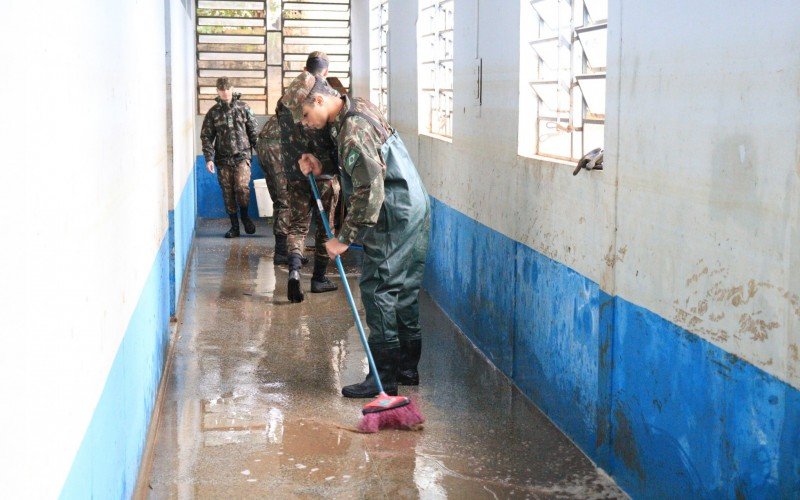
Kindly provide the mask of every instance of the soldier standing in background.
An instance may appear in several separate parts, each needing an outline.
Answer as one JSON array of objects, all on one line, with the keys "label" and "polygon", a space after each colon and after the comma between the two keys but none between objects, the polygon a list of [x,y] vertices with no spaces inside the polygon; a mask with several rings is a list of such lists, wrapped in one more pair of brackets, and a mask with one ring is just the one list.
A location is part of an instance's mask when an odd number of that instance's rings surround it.
[{"label": "soldier standing in background", "polygon": [[254,234],[255,225],[248,215],[250,173],[251,148],[257,145],[257,123],[253,113],[247,104],[240,100],[241,94],[235,93],[230,81],[226,76],[217,79],[216,85],[218,96],[215,103],[205,116],[200,134],[207,170],[213,174],[216,166],[218,179],[222,192],[226,211],[230,217],[231,229],[224,234],[226,238],[240,237],[239,220],[240,216],[247,234]]}]

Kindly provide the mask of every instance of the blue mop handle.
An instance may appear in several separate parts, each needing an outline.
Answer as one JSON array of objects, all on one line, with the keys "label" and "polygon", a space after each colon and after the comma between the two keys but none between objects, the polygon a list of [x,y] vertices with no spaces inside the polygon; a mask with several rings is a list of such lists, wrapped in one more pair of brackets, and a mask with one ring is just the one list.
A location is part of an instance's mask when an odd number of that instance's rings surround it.
[{"label": "blue mop handle", "polygon": [[[340,256],[336,255],[335,262],[341,278],[348,302],[349,303],[362,344],[367,355],[368,361],[376,382],[377,387],[380,393],[384,393],[384,389],[372,354],[368,344],[367,338],[361,322],[360,317],[347,280],[345,271],[342,264]],[[324,228],[329,239],[335,238],[328,223],[327,215],[323,207],[320,196],[313,173],[309,173],[308,178],[313,193],[319,210]]]}]

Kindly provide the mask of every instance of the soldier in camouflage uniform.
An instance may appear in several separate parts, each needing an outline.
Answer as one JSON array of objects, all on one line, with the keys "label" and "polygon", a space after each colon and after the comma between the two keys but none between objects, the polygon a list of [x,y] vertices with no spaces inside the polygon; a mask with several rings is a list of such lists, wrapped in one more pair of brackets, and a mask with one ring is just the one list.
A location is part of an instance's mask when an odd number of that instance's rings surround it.
[{"label": "soldier in camouflage uniform", "polygon": [[[303,153],[311,153],[321,159],[325,172],[316,180],[325,210],[330,214],[334,214],[339,193],[339,183],[335,175],[337,171],[335,146],[329,135],[321,131],[305,130],[293,120],[291,112],[283,104],[283,99],[260,133],[258,151],[271,190],[276,208],[274,233],[276,237],[275,263],[287,262],[289,266],[288,297],[291,302],[300,302],[305,299],[300,284],[299,270],[304,261],[303,252],[311,218],[316,208],[308,182],[297,167],[298,161]],[[314,269],[311,281],[311,291],[315,293],[334,291],[339,288],[324,275],[330,260],[324,245],[328,239],[321,224],[317,224],[315,239],[316,247]]]},{"label": "soldier in camouflage uniform", "polygon": [[[287,181],[286,172],[287,167],[291,170],[295,155],[298,159],[300,154],[290,151],[291,141],[284,149],[282,142],[280,120],[285,120],[285,115],[291,113],[279,102],[274,113],[269,119],[260,132],[256,149],[263,171],[270,196],[273,202],[273,232],[275,239],[275,246],[273,262],[280,265],[288,263],[287,244],[287,238],[289,222]],[[291,130],[289,134],[295,134]]]},{"label": "soldier in camouflage uniform", "polygon": [[[428,196],[414,165],[398,134],[391,128],[375,105],[363,99],[331,96],[323,92],[320,79],[303,72],[293,83],[294,94],[286,101],[295,118],[308,127],[320,129],[328,127],[337,144],[342,186],[349,196],[348,213],[338,237],[325,244],[331,258],[341,254],[358,238],[365,248],[360,282],[361,294],[370,330],[369,345],[386,392],[396,394],[397,384],[414,385],[419,383],[417,366],[421,353],[421,338],[418,297],[427,251],[430,226],[430,208]],[[344,387],[341,391],[345,397],[373,397],[378,393],[374,378],[376,374],[370,373],[363,382]],[[313,156],[303,155],[299,165],[303,172],[322,172],[321,164]]]},{"label": "soldier in camouflage uniform", "polygon": [[[295,166],[288,176],[288,184],[290,223],[287,243],[289,256],[290,273],[293,268],[299,269],[298,261],[303,255],[304,247],[312,216],[319,213],[310,185],[306,177]],[[315,179],[324,209],[329,217],[329,222],[332,226],[340,190],[339,181],[336,175],[338,171],[335,145],[329,135],[320,130],[304,129],[303,136],[307,139],[305,153],[309,153],[320,159],[322,166],[321,174]],[[314,268],[311,280],[311,293],[335,291],[339,288],[325,276],[330,259],[325,246],[328,240],[324,227],[318,218],[316,226],[315,241]],[[301,302],[304,296],[300,285],[299,274],[293,278],[290,274],[288,291],[290,301]]]},{"label": "soldier in camouflage uniform", "polygon": [[208,171],[213,174],[216,166],[218,170],[218,181],[222,190],[225,207],[231,222],[231,228],[225,235],[226,239],[240,236],[239,221],[240,215],[247,234],[253,234],[256,226],[248,216],[251,148],[257,144],[257,123],[251,110],[247,104],[240,100],[240,93],[235,93],[228,78],[222,77],[217,80],[217,93],[216,104],[209,110],[204,119],[200,136]]}]

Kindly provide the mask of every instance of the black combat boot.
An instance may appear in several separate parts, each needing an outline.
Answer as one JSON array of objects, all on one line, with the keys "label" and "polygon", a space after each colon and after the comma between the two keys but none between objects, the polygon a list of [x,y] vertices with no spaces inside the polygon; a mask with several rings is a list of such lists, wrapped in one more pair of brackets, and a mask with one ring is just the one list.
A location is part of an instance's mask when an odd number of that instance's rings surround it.
[{"label": "black combat boot", "polygon": [[248,214],[248,207],[240,207],[240,215],[242,223],[247,234],[254,234],[256,230],[256,227],[254,223],[250,218]]},{"label": "black combat boot", "polygon": [[338,286],[327,278],[325,274],[329,260],[328,259],[320,260],[317,257],[314,264],[314,269],[311,281],[311,293],[323,293],[337,290]]},{"label": "black combat boot", "polygon": [[[385,391],[389,395],[393,396],[397,395],[397,382],[396,377],[400,351],[400,347],[392,347],[372,346],[371,344],[370,349],[373,355],[378,372]],[[379,392],[375,383],[372,369],[363,382],[346,386],[342,390],[343,396],[349,398],[371,398],[377,396]]]},{"label": "black combat boot", "polygon": [[275,247],[273,263],[277,265],[283,265],[288,263],[287,242],[287,235],[279,235],[275,234]]},{"label": "black combat boot", "polygon": [[234,238],[240,236],[240,230],[238,216],[235,214],[229,215],[231,223],[231,227],[229,231],[225,233],[224,238]]},{"label": "black combat boot", "polygon": [[402,353],[398,369],[397,381],[399,385],[414,386],[419,385],[419,376],[417,368],[421,355],[421,339],[415,339],[417,340],[401,341],[401,349]]},{"label": "black combat boot", "polygon": [[304,295],[300,283],[300,276],[299,271],[301,267],[301,256],[294,253],[288,256],[289,270],[289,275],[287,288],[289,301],[293,303],[298,303],[304,301]]}]

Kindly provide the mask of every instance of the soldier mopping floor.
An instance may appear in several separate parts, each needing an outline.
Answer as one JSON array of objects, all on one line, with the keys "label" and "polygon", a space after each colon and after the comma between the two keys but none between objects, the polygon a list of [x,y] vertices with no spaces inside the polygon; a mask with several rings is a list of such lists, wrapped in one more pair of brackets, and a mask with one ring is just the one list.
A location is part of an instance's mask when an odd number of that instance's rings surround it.
[{"label": "soldier mopping floor", "polygon": [[[379,377],[374,379],[378,393],[378,397],[363,407],[362,412],[363,416],[358,425],[359,430],[366,433],[374,433],[383,428],[392,428],[414,430],[419,430],[425,419],[410,398],[402,396],[391,396],[386,393]],[[340,275],[346,295],[361,341],[366,353],[370,369],[373,373],[378,372],[360,318],[357,307],[352,295],[340,255],[336,255],[334,260]],[[313,174],[309,174],[308,179],[319,210],[322,224],[329,238],[334,239]]]},{"label": "soldier mopping floor", "polygon": [[[325,244],[328,255],[336,261],[344,287],[347,283],[340,257],[358,237],[364,248],[360,287],[370,335],[367,341],[352,295],[346,294],[371,367],[365,381],[343,387],[342,394],[350,398],[378,398],[364,407],[361,429],[370,433],[384,427],[418,429],[425,420],[408,398],[397,397],[397,385],[419,385],[417,367],[421,352],[421,330],[419,322],[419,293],[427,251],[430,225],[430,208],[428,195],[402,141],[375,105],[363,99],[340,96],[319,76],[304,71],[292,81],[283,99],[297,121],[310,128],[328,130],[336,143],[343,189],[348,196],[348,212],[337,238],[328,232],[330,238]],[[303,154],[298,164],[303,174],[321,175],[323,171],[321,162],[311,154]]]}]

